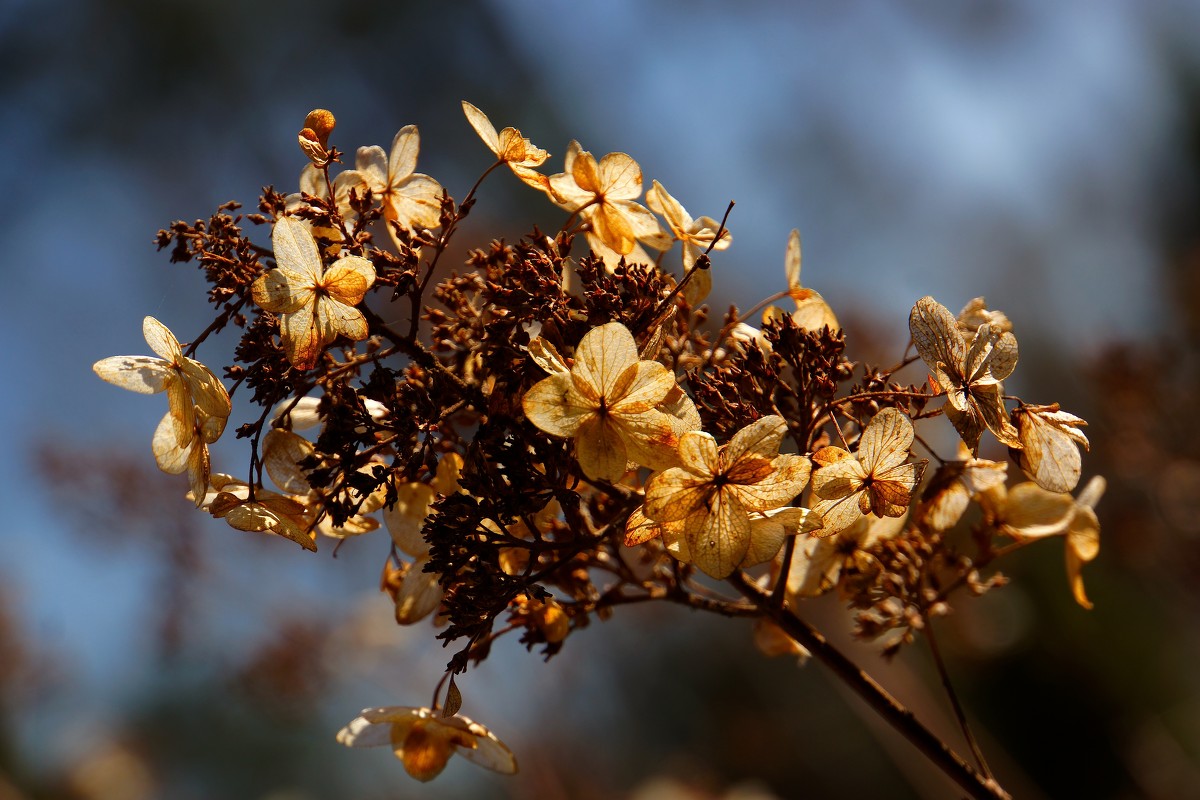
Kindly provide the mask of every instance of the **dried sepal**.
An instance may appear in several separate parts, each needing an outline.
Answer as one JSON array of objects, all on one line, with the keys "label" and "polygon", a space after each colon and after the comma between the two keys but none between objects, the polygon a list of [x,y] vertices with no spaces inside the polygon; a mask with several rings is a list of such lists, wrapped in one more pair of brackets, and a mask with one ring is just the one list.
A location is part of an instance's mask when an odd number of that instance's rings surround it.
[{"label": "dried sepal", "polygon": [[1038,406],[1030,405],[1021,406],[1014,410],[1012,415],[1017,427],[1020,442],[1019,461],[1022,472],[1044,489],[1055,492],[1068,492],[1074,489],[1081,475],[1081,461],[1080,448],[1089,449],[1088,437],[1078,428],[1088,425],[1084,419],[1060,410],[1058,404]]},{"label": "dried sepal", "polygon": [[515,128],[507,127],[498,133],[488,117],[478,108],[464,100],[462,106],[464,113],[473,129],[499,161],[503,161],[521,181],[534,188],[552,195],[548,177],[533,169],[543,164],[549,155],[546,151],[535,146]]}]

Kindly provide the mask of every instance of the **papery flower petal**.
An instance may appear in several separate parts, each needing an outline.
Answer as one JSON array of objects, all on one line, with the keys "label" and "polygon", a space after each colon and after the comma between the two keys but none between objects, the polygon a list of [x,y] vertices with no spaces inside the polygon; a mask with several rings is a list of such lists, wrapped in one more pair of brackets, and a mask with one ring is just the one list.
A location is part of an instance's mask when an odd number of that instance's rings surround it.
[{"label": "papery flower petal", "polygon": [[750,542],[750,523],[747,511],[738,500],[736,493],[722,489],[715,492],[712,496],[706,513],[697,513],[685,518],[685,532],[693,563],[706,574],[714,578],[723,579],[733,572],[746,555]]}]

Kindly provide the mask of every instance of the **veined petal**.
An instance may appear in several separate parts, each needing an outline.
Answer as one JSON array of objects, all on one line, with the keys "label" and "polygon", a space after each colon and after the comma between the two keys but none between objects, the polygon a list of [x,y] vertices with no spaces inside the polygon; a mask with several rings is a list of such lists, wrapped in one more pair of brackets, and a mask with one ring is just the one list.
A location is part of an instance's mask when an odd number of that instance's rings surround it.
[{"label": "veined petal", "polygon": [[664,232],[657,218],[647,209],[638,203],[630,200],[618,200],[611,204],[624,219],[635,239],[645,243],[654,249],[662,251],[671,247],[673,240],[671,236]]},{"label": "veined petal", "polygon": [[611,248],[620,255],[628,255],[633,249],[636,243],[636,238],[627,216],[623,214],[612,204],[606,202],[599,205],[591,217],[595,234]]},{"label": "veined petal", "polygon": [[280,317],[280,332],[282,344],[288,359],[294,368],[301,370],[311,369],[316,363],[325,344],[317,327],[313,304],[309,303],[290,313]]},{"label": "veined petal", "polygon": [[597,167],[600,189],[608,200],[635,200],[641,195],[642,175],[639,165],[629,155],[622,152],[614,152],[606,155],[601,159]]},{"label": "veined petal", "polygon": [[333,263],[324,276],[323,285],[328,292],[349,305],[356,305],[361,302],[365,293],[375,282],[376,274],[372,263],[367,259],[357,256],[346,256]]},{"label": "veined petal", "polygon": [[932,370],[940,363],[961,371],[966,353],[965,342],[957,326],[957,321],[949,311],[931,297],[927,296],[917,301],[910,314],[909,327],[915,345],[924,362]]},{"label": "veined petal", "polygon": [[808,480],[811,467],[807,457],[789,454],[779,456],[772,462],[768,462],[770,469],[765,478],[753,483],[744,483],[737,480],[726,488],[736,493],[741,503],[747,510],[763,512],[780,507],[790,502],[802,491]]},{"label": "veined petal", "polygon": [[155,353],[171,364],[177,363],[182,357],[182,351],[175,335],[163,324],[151,316],[146,316],[143,321],[143,334],[147,343]]},{"label": "veined petal", "polygon": [[319,278],[314,278],[310,275],[289,269],[277,268],[260,275],[252,285],[252,298],[257,305],[269,312],[280,314],[288,314],[293,313],[311,302]]},{"label": "veined petal", "polygon": [[706,511],[708,499],[714,490],[708,479],[683,468],[671,468],[655,474],[646,483],[643,511],[647,517],[657,522],[668,522],[681,519],[695,513]]},{"label": "veined petal", "polygon": [[812,505],[812,511],[820,516],[822,520],[822,528],[812,534],[817,537],[824,538],[849,528],[857,522],[863,515],[859,503],[860,494],[856,492],[834,499],[820,500]]},{"label": "veined petal", "polygon": [[902,412],[894,408],[885,408],[878,412],[870,421],[860,440],[857,456],[867,473],[875,474],[878,469],[883,469],[907,459],[914,436],[914,430],[910,419]]},{"label": "veined petal", "polygon": [[494,126],[483,112],[472,104],[464,100],[462,106],[465,115],[472,128],[494,154],[500,157],[499,138]]},{"label": "veined petal", "polygon": [[376,145],[359,147],[356,155],[355,166],[364,183],[373,193],[376,201],[381,201],[388,190],[388,184],[387,155],[381,146]]},{"label": "veined petal", "polygon": [[165,390],[171,381],[178,376],[169,364],[161,359],[145,356],[114,356],[95,362],[93,370],[102,380],[124,389],[145,394],[154,394]]},{"label": "veined petal", "polygon": [[653,408],[663,402],[667,395],[676,385],[674,375],[660,363],[651,361],[639,361],[626,368],[620,376],[612,390],[604,392],[613,414],[636,414]]},{"label": "veined petal", "polygon": [[726,445],[722,455],[722,464],[731,465],[744,458],[761,458],[770,461],[779,455],[779,450],[782,439],[787,430],[786,422],[781,416],[769,415],[761,418],[739,430]]},{"label": "veined petal", "polygon": [[[192,443],[190,439],[180,444],[176,430],[176,422],[172,415],[169,411],[160,421],[152,438],[152,450],[156,463],[161,470],[169,474],[181,474],[187,469],[189,455],[192,448]],[[203,498],[204,492],[199,496]]]},{"label": "veined petal", "polygon": [[609,390],[617,384],[617,380],[626,369],[639,361],[636,344],[633,336],[622,323],[612,322],[592,329],[584,335],[576,349],[573,372],[596,389],[598,394],[607,397]]},{"label": "veined petal", "polygon": [[383,516],[394,543],[402,552],[417,559],[428,554],[430,547],[421,534],[424,523],[430,512],[430,507],[434,499],[434,490],[423,483],[407,482],[396,486],[396,502],[392,507],[384,509]]},{"label": "veined petal", "polygon": [[330,296],[319,297],[317,303],[318,325],[324,343],[332,342],[339,333],[352,340],[359,341],[366,339],[369,331],[365,316],[356,308],[341,302]]},{"label": "veined petal", "polygon": [[231,402],[227,391],[209,368],[194,359],[182,358],[179,368],[189,391],[196,405],[207,414],[218,417],[228,417],[231,412]]},{"label": "veined petal", "polygon": [[616,482],[624,475],[628,461],[627,449],[619,428],[609,420],[599,416],[592,416],[583,420],[575,436],[576,456],[582,470],[588,478]]},{"label": "veined petal", "polygon": [[555,436],[565,437],[573,437],[585,417],[595,412],[593,407],[583,408],[570,404],[568,397],[573,394],[571,373],[559,373],[552,375],[535,384],[525,395],[522,401],[522,406],[528,420],[542,430]]},{"label": "veined petal", "polygon": [[860,490],[867,476],[862,464],[856,458],[847,458],[834,463],[824,466],[812,473],[812,493],[821,499],[834,500],[848,496]]},{"label": "veined petal", "polygon": [[415,172],[420,144],[419,133],[416,125],[408,125],[399,130],[393,140],[388,162],[388,170],[389,184],[393,189],[401,181]]},{"label": "veined petal", "polygon": [[315,454],[315,448],[312,443],[295,433],[276,428],[270,430],[262,439],[262,462],[271,479],[281,490],[290,494],[307,494],[312,489],[304,472],[299,466],[300,462]]},{"label": "veined petal", "polygon": [[301,280],[311,286],[315,285],[324,271],[318,248],[308,225],[294,217],[282,217],[276,221],[272,234],[272,244],[278,269],[298,273],[305,277]]},{"label": "veined petal", "polygon": [[418,228],[436,228],[440,222],[442,196],[444,191],[440,183],[431,177],[423,174],[413,174],[401,182],[396,184],[385,208],[385,217],[396,221],[404,228],[412,230]]},{"label": "veined petal", "polygon": [[693,221],[682,206],[662,185],[659,181],[654,180],[651,187],[646,194],[646,203],[649,208],[664,218],[668,226],[677,239],[683,239],[685,234],[691,226]]},{"label": "veined petal", "polygon": [[721,489],[716,492],[711,499],[707,515],[701,510],[685,519],[685,533],[693,563],[702,571],[713,578],[722,579],[730,575],[746,555],[750,544],[750,523],[748,514],[734,493]]},{"label": "veined petal", "polygon": [[678,440],[671,417],[659,411],[651,409],[637,414],[613,414],[609,416],[610,423],[614,426],[625,445],[627,458],[634,463],[657,470],[679,465]]},{"label": "veined petal", "polygon": [[687,432],[680,437],[679,452],[681,460],[685,468],[706,480],[710,480],[720,468],[719,450],[714,437],[706,432],[697,430]]},{"label": "veined petal", "polygon": [[429,562],[427,557],[419,559],[409,566],[395,600],[395,617],[398,624],[407,625],[415,623],[434,612],[442,602],[443,592],[437,572],[424,572],[424,565]]},{"label": "veined petal", "polygon": [[820,517],[805,508],[786,507],[772,510],[762,514],[754,514],[750,516],[750,544],[739,566],[745,568],[770,561],[779,552],[788,536],[820,529]]}]

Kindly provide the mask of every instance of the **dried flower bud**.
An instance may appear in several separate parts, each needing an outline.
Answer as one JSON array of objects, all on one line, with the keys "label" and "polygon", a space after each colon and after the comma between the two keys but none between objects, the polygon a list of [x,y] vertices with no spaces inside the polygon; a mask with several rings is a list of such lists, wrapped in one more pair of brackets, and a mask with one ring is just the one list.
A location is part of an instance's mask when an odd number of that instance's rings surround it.
[{"label": "dried flower bud", "polygon": [[305,117],[304,129],[312,131],[316,140],[324,147],[328,147],[328,138],[336,124],[336,120],[332,112],[325,109],[314,109]]}]

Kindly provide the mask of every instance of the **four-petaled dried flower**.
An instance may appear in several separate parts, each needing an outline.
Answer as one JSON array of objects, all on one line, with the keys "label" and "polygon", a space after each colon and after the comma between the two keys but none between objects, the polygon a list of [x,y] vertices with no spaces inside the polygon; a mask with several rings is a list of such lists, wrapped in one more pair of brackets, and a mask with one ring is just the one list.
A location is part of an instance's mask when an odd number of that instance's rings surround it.
[{"label": "four-petaled dried flower", "polygon": [[146,394],[167,392],[169,410],[157,427],[152,442],[156,462],[163,471],[173,474],[188,471],[192,491],[200,496],[204,495],[209,475],[208,444],[215,442],[223,432],[231,410],[230,398],[224,387],[211,371],[200,362],[184,356],[177,338],[167,327],[148,315],[143,322],[143,333],[148,346],[160,357],[136,356],[115,356],[97,361],[93,366],[94,372],[105,381],[128,390]]},{"label": "four-petaled dried flower", "polygon": [[299,544],[305,549],[316,552],[317,548],[312,531],[313,525],[309,508],[295,499],[258,487],[254,489],[252,499],[250,488],[246,483],[228,475],[218,473],[211,476],[211,490],[197,499],[197,505],[203,507],[216,518],[222,518],[234,529],[247,532],[259,532],[276,534]]},{"label": "four-petaled dried flower", "polygon": [[1021,445],[1003,404],[1001,382],[1011,374],[1018,360],[1017,342],[1011,332],[992,327],[989,322],[980,325],[969,349],[955,317],[931,297],[926,296],[917,301],[910,315],[909,327],[915,346],[939,387],[947,395],[946,414],[972,452],[977,454],[980,437],[984,428],[990,430],[1000,442],[1016,449]]},{"label": "four-petaled dried flower", "polygon": [[476,764],[500,773],[512,774],[517,771],[516,759],[508,747],[484,726],[460,715],[443,717],[435,709],[391,706],[366,709],[337,733],[337,742],[350,747],[362,747],[390,745],[410,776],[422,781],[428,781],[440,774],[451,756],[457,753]]},{"label": "four-petaled dried flower", "polygon": [[549,178],[533,169],[544,163],[548,156],[546,151],[535,146],[515,128],[507,127],[498,133],[486,115],[478,108],[464,100],[462,104],[463,111],[472,127],[499,161],[503,161],[521,181],[534,188],[550,194]]},{"label": "four-petaled dried flower", "polygon": [[683,534],[691,561],[702,571],[715,578],[724,578],[740,565],[752,545],[751,512],[765,512],[785,506],[799,494],[808,482],[811,464],[805,456],[778,453],[787,423],[780,416],[766,416],[738,431],[726,445],[719,447],[711,435],[702,431],[687,432],[680,438],[679,453],[682,466],[665,470],[650,477],[645,488],[644,515],[655,522],[683,521]]},{"label": "four-petaled dried flower", "polygon": [[629,155],[619,152],[607,154],[599,162],[575,140],[568,145],[565,160],[565,171],[549,177],[552,198],[559,206],[571,212],[576,212],[592,226],[587,233],[588,244],[611,266],[623,255],[637,261],[647,261],[644,252],[634,251],[639,240],[658,250],[666,250],[672,241],[662,230],[658,221],[648,209],[636,202],[642,191],[642,175],[639,165]]},{"label": "four-petaled dried flower", "polygon": [[389,232],[393,232],[391,222],[409,230],[437,227],[440,220],[441,200],[444,190],[436,180],[427,175],[415,172],[420,142],[416,126],[410,125],[401,129],[394,138],[389,155],[379,146],[359,147],[356,156],[356,170],[363,178],[377,200],[382,204],[384,219],[388,221]]},{"label": "four-petaled dried flower", "polygon": [[[703,216],[693,220],[684,207],[655,179],[646,195],[646,201],[649,208],[664,218],[674,238],[682,243],[684,274],[690,271],[698,258],[711,247],[715,250],[723,250],[728,248],[732,240],[728,230],[722,230],[720,240],[716,239],[720,224],[711,217]],[[690,305],[696,306],[711,292],[712,278],[709,269],[699,269],[694,272],[684,290],[684,297]]]},{"label": "four-petaled dried flower", "polygon": [[628,462],[658,468],[673,462],[677,440],[671,416],[657,409],[675,386],[675,377],[660,363],[639,359],[635,338],[623,324],[613,322],[595,328],[584,335],[576,349],[574,363],[569,372],[557,372],[533,386],[524,396],[523,409],[531,423],[554,436],[574,437],[577,459],[584,474],[593,479],[616,481],[625,473]]},{"label": "four-petaled dried flower", "polygon": [[277,267],[259,277],[252,286],[253,300],[263,309],[279,315],[281,340],[289,361],[298,370],[312,369],[325,346],[335,340],[339,334],[356,341],[367,338],[367,324],[362,312],[355,308],[375,281],[375,271],[370,261],[358,256],[348,256],[338,259],[326,270],[312,234],[306,224],[294,218],[283,217],[276,221],[272,237]]},{"label": "four-petaled dried flower", "polygon": [[875,415],[862,433],[855,454],[834,446],[824,447],[813,454],[813,461],[819,466],[813,475],[813,495],[820,500],[811,509],[822,516],[823,526],[816,536],[828,536],[848,528],[864,515],[899,517],[905,513],[911,501],[911,495],[923,470],[924,462],[908,463],[909,449],[914,439],[913,426],[906,414],[894,408],[885,408]]},{"label": "four-petaled dried flower", "polygon": [[[841,327],[831,307],[817,291],[802,286],[800,278],[801,274],[801,244],[799,231],[794,229],[790,232],[785,258],[785,273],[788,284],[788,296],[796,303],[796,309],[791,316],[796,325],[810,331],[820,331],[824,326],[836,331]],[[764,310],[763,317],[764,322],[784,314],[782,310],[772,306]]]}]

